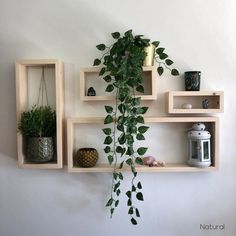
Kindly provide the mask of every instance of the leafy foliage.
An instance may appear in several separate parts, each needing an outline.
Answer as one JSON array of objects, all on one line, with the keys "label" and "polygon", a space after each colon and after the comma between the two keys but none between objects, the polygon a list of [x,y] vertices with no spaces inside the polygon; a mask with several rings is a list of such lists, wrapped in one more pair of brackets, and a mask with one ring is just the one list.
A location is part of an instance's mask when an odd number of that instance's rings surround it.
[{"label": "leafy foliage", "polygon": [[50,106],[44,106],[36,107],[38,106],[33,106],[31,110],[23,112],[21,116],[21,119],[18,126],[18,130],[22,133],[23,136],[28,137],[51,137],[55,135],[56,129],[56,115],[55,111],[52,110]]},{"label": "leafy foliage", "polygon": [[[134,143],[145,139],[144,135],[147,131],[149,127],[145,126],[143,115],[147,112],[148,107],[141,107],[141,98],[135,95],[136,92],[144,93],[144,88],[143,84],[142,71],[143,62],[146,56],[145,47],[150,46],[150,40],[145,38],[141,35],[133,35],[132,30],[130,30],[121,35],[118,31],[111,34],[115,42],[109,46],[102,44],[96,46],[98,50],[103,52],[103,57],[94,59],[94,65],[98,65],[102,66],[99,74],[107,84],[105,91],[109,93],[111,92],[115,93],[116,102],[114,106],[104,106],[107,114],[103,122],[110,127],[102,130],[105,135],[104,142],[105,146],[104,150],[107,156],[109,164],[113,166],[112,183],[111,187],[112,191],[106,206],[110,208],[111,218],[119,202],[118,198],[121,193],[120,185],[123,178],[121,171],[124,166],[128,166],[133,174],[131,181],[130,190],[126,191],[128,212],[131,218],[131,223],[137,225],[137,219],[140,215],[138,208],[135,206],[136,202],[145,200],[141,191],[142,187],[140,182],[136,182],[137,175],[136,166],[142,164],[142,158],[139,157],[146,153],[148,147],[140,147],[136,149]],[[173,63],[165,52],[165,48],[159,47],[160,41],[155,41],[152,43],[156,48],[156,59],[159,63],[158,72],[161,75],[164,71],[163,64],[167,69]],[[178,75],[177,69],[172,69],[172,75]]]},{"label": "leafy foliage", "polygon": [[157,71],[160,77],[164,72],[165,68],[169,70],[173,76],[178,76],[179,74],[178,70],[175,68],[171,68],[170,66],[174,63],[169,57],[167,53],[166,55],[165,48],[161,47],[159,47],[160,43],[159,41],[155,41],[151,43],[155,46],[155,59],[157,63]]}]

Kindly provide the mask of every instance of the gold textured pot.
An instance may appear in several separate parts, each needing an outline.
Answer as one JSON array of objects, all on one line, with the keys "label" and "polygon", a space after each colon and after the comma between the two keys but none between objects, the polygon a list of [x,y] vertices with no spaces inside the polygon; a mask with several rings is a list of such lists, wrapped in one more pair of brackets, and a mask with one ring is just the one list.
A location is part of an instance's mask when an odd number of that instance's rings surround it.
[{"label": "gold textured pot", "polygon": [[98,153],[96,149],[92,148],[80,148],[77,152],[77,153],[74,159],[74,164],[75,166],[86,167],[92,167],[96,165],[98,158]]},{"label": "gold textured pot", "polygon": [[144,49],[146,53],[146,56],[143,62],[143,66],[153,66],[154,64],[155,51],[156,47],[152,44],[150,45]]}]

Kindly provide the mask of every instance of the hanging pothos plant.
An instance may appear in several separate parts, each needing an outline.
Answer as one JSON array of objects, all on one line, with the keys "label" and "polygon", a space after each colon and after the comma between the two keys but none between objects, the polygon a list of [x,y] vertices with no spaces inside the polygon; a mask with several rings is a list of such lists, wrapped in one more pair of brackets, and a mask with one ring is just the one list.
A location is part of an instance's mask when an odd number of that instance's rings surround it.
[{"label": "hanging pothos plant", "polygon": [[[137,218],[141,216],[136,205],[137,200],[143,202],[142,186],[141,182],[136,180],[137,174],[136,165],[142,165],[142,157],[147,151],[147,147],[142,147],[134,148],[139,145],[136,143],[145,139],[144,135],[149,127],[144,124],[144,115],[147,111],[149,107],[141,106],[140,102],[141,98],[135,95],[136,92],[144,93],[142,73],[142,65],[146,55],[144,48],[150,45],[150,40],[145,38],[141,35],[134,36],[131,29],[122,36],[118,31],[111,34],[115,42],[109,47],[104,44],[96,45],[97,49],[104,52],[100,59],[96,58],[94,61],[94,66],[102,65],[99,75],[107,82],[106,92],[111,92],[115,93],[115,106],[104,106],[107,114],[103,122],[109,127],[102,129],[106,136],[104,142],[105,146],[104,150],[107,155],[108,162],[113,168],[111,192],[109,199],[106,206],[110,208],[111,218],[115,209],[119,204],[119,196],[121,193],[121,182],[123,179],[122,170],[124,166],[129,167],[133,175],[130,185],[130,189],[126,193],[127,198],[128,213],[131,218],[131,223],[137,225]],[[173,63],[164,52],[163,48],[158,49],[159,41],[152,42],[157,47],[156,52],[160,59],[159,66],[163,63],[167,69]],[[179,75],[176,69],[171,70],[172,75]],[[157,70],[160,75],[163,73],[164,68]]]}]

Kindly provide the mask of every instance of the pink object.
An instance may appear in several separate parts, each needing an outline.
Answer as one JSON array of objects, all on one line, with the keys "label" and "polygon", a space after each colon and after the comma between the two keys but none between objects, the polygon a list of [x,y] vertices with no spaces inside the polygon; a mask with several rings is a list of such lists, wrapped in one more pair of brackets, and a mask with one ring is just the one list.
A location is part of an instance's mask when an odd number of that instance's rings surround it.
[{"label": "pink object", "polygon": [[159,167],[163,167],[165,166],[165,162],[163,161],[158,161],[154,158],[156,157],[150,156],[146,156],[148,157],[145,157],[141,160],[143,160],[143,164],[146,165],[151,166],[149,167],[155,166]]}]

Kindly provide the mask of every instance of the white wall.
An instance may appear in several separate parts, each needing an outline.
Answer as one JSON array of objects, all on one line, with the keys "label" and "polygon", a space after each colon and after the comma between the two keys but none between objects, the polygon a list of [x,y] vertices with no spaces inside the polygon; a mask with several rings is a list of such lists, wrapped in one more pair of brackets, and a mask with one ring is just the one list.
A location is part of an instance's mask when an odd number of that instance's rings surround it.
[{"label": "white wall", "polygon": [[[235,198],[236,194],[236,168],[235,129],[236,107],[234,102],[236,85],[235,79],[236,57],[236,4],[235,0],[161,1],[150,0],[142,1],[127,0],[113,1],[103,0],[99,1],[71,0],[22,0],[2,0],[0,6],[0,153],[0,236],[20,236],[109,235],[150,235],[177,236],[222,235],[233,236],[236,232],[235,218],[236,214]],[[110,181],[110,174],[69,174],[62,170],[55,171],[45,170],[26,170],[17,168],[16,152],[14,61],[21,58],[59,58],[65,62],[66,116],[91,115],[104,115],[103,105],[84,104],[78,100],[78,76],[80,67],[90,66],[99,53],[94,46],[101,42],[110,43],[109,33],[116,31],[125,31],[132,28],[135,33],[144,35],[155,40],[160,40],[167,49],[181,73],[188,70],[202,70],[202,90],[225,90],[225,113],[221,115],[220,140],[220,171],[212,173],[166,173],[140,174],[139,178],[143,181],[145,201],[139,206],[142,216],[138,226],[130,225],[124,200],[111,221],[104,206],[109,193]],[[183,80],[166,75],[158,81],[159,102],[152,103],[152,110],[148,115],[164,114],[164,106],[163,93],[168,90],[183,89]],[[225,230],[207,231],[200,230],[200,224],[225,224]],[[130,181],[126,180],[123,186],[128,187]]]}]

